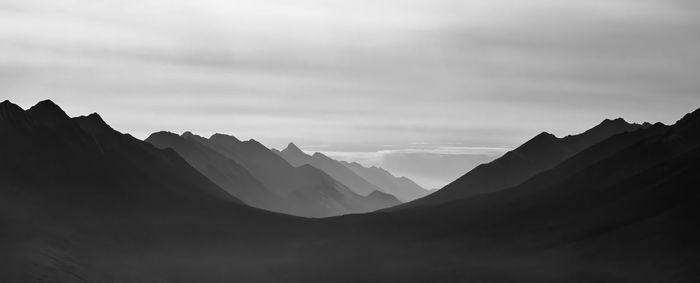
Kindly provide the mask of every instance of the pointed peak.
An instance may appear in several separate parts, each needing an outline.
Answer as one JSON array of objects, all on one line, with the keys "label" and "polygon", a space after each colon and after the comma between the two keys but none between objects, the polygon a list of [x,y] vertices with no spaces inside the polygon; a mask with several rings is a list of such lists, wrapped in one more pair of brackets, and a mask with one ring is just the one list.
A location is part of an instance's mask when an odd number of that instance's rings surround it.
[{"label": "pointed peak", "polygon": [[301,150],[292,142],[290,142],[287,146],[286,148],[288,149]]},{"label": "pointed peak", "polygon": [[592,138],[596,141],[604,139],[615,134],[626,132],[633,131],[640,128],[645,128],[649,126],[645,125],[642,125],[628,122],[622,118],[618,118],[614,119],[606,119],[597,125],[591,128],[580,134],[572,136],[572,138],[584,138],[588,139]]},{"label": "pointed peak", "polygon": [[95,112],[92,113],[87,116],[87,117],[93,120],[102,124],[107,125],[107,124],[99,114]]},{"label": "pointed peak", "polygon": [[94,133],[97,132],[114,131],[102,118],[98,113],[92,113],[86,116],[81,116],[73,118],[73,121],[76,121],[78,125],[86,131]]},{"label": "pointed peak", "polygon": [[47,99],[39,102],[35,105],[31,107],[28,111],[34,118],[45,121],[55,122],[63,120],[67,120],[71,118],[57,105],[52,101]]},{"label": "pointed peak", "polygon": [[281,151],[284,153],[288,153],[301,154],[306,155],[306,153],[302,151],[299,147],[297,147],[294,143],[290,142],[287,147],[283,150]]},{"label": "pointed peak", "polygon": [[40,101],[33,107],[44,107],[61,108],[51,100],[50,99],[47,99]]},{"label": "pointed peak", "polygon": [[39,102],[30,108],[31,109],[38,109],[54,111],[58,111],[63,112],[63,110],[56,104],[52,101],[48,99]]},{"label": "pointed peak", "polygon": [[547,132],[541,132],[541,133],[532,138],[517,148],[516,150],[521,150],[519,151],[525,150],[538,149],[546,147],[551,145],[559,139],[554,135]]},{"label": "pointed peak", "polygon": [[603,126],[618,125],[627,125],[631,124],[627,122],[627,121],[620,117],[619,117],[615,119],[607,119],[603,120],[598,126],[595,127]]},{"label": "pointed peak", "polygon": [[548,139],[556,139],[556,136],[553,134],[543,131],[533,138],[530,140]]},{"label": "pointed peak", "polygon": [[4,101],[0,103],[0,107],[1,106],[5,107],[13,105],[18,107],[20,107],[8,100],[4,100]]},{"label": "pointed peak", "polygon": [[4,100],[0,105],[0,121],[4,120],[7,121],[16,121],[14,122],[23,121],[25,124],[28,120],[27,116],[24,110],[19,106],[13,103],[8,100]]},{"label": "pointed peak", "polygon": [[20,112],[24,112],[24,110],[19,106],[15,104],[8,100],[4,100],[1,104],[0,102],[0,110],[7,111]]}]

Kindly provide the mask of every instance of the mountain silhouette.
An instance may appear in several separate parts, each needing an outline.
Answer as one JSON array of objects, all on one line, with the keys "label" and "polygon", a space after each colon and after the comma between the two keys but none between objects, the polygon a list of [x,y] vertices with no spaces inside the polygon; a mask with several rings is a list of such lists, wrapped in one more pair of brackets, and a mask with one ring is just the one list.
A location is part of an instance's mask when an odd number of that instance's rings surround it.
[{"label": "mountain silhouette", "polygon": [[381,208],[389,207],[401,204],[402,202],[394,196],[380,191],[374,191],[365,197],[365,201],[369,204],[370,207],[383,207]]},{"label": "mountain silhouette", "polygon": [[[187,139],[198,143],[239,164],[247,170],[251,175],[279,198],[262,208],[300,216],[317,217],[324,217],[352,213],[368,212],[396,205],[392,200],[382,204],[375,200],[370,201],[366,198],[351,191],[344,185],[322,171],[314,167],[294,167],[282,158],[255,140],[241,141],[232,136],[221,134],[214,134],[209,139],[187,133]],[[219,168],[220,171],[226,171],[226,168]],[[206,175],[210,173],[202,172]]]},{"label": "mountain silhouette", "polygon": [[310,165],[319,169],[340,182],[356,193],[361,195],[366,196],[375,191],[381,191],[385,192],[383,189],[369,182],[351,170],[341,163],[321,153],[317,152],[312,155],[308,155],[302,151],[294,144],[290,143],[285,149],[279,152],[281,157],[282,157],[293,166]]},{"label": "mountain silhouette", "polygon": [[196,169],[229,193],[245,202],[247,204],[264,209],[281,212],[290,212],[288,208],[284,206],[283,201],[281,197],[270,191],[260,182],[251,175],[247,169],[216,151],[198,142],[201,137],[195,137],[191,132],[186,132],[180,136],[169,132],[157,132],[149,136],[145,141],[161,149],[170,148],[174,150]]},{"label": "mountain silhouette", "polygon": [[154,206],[171,209],[193,208],[205,203],[229,203],[242,204],[239,200],[226,193],[219,187],[189,165],[174,152],[169,150],[160,150],[129,135],[119,133],[111,128],[96,114],[74,118],[69,118],[54,102],[43,101],[25,111],[10,102],[3,102],[0,122],[1,150],[3,161],[0,170],[3,188],[13,187],[29,196],[37,194],[43,198],[50,198],[58,202],[65,202],[79,207],[148,210]]},{"label": "mountain silhouette", "polygon": [[[50,102],[28,111],[9,102],[1,102],[0,111],[0,282],[437,282],[696,282],[700,277],[698,255],[700,184],[700,110],[690,113],[670,127],[659,123],[615,134],[587,146],[577,141],[582,149],[514,186],[494,191],[460,197],[434,205],[423,205],[318,219],[289,216],[247,206],[207,178],[172,149],[161,149],[113,129],[97,114],[67,119]],[[303,165],[295,169],[307,178],[326,177],[309,188],[288,191],[287,197],[301,200],[334,199],[357,196],[348,189],[329,190],[327,185],[344,186],[313,166]],[[530,145],[562,145],[546,133]],[[391,196],[376,190],[362,200],[391,201]],[[327,201],[334,211],[346,208],[341,201]],[[541,154],[549,152],[536,147],[522,151]],[[235,162],[255,176],[243,162],[227,156]],[[533,160],[557,160],[550,156]]]},{"label": "mountain silhouette", "polygon": [[[375,231],[376,227],[392,227],[384,230],[382,236],[390,238],[409,235],[417,241],[431,243],[431,249],[447,249],[450,257],[460,257],[462,262],[447,262],[440,267],[453,272],[437,273],[454,279],[499,282],[508,279],[518,281],[538,281],[537,268],[555,281],[600,281],[615,280],[645,282],[673,281],[691,282],[698,278],[696,255],[700,249],[695,240],[700,234],[700,226],[694,224],[700,212],[698,207],[700,176],[700,109],[671,126],[660,124],[646,125],[641,129],[612,136],[577,153],[550,169],[539,173],[521,184],[503,190],[458,198],[438,205],[406,207],[396,210],[387,210],[364,216],[349,216],[338,219],[331,226],[368,225],[367,230]],[[500,256],[515,260],[514,265],[502,274],[520,275],[512,276],[487,275],[488,279],[472,274],[455,272],[454,270],[471,268],[465,263],[475,259],[482,265]],[[517,259],[527,259],[519,263]]]},{"label": "mountain silhouette", "polygon": [[395,196],[402,202],[408,202],[428,195],[430,192],[426,190],[408,178],[404,177],[396,177],[384,169],[375,166],[365,167],[356,162],[348,163],[350,162],[341,161],[342,164],[354,172],[358,175],[376,186],[381,188],[388,193]]},{"label": "mountain silhouette", "polygon": [[406,207],[420,205],[432,205],[442,203],[461,198],[496,191],[517,185],[537,174],[551,168],[586,148],[616,134],[633,131],[649,127],[651,124],[631,124],[619,118],[614,120],[607,119],[596,126],[580,134],[559,138],[547,132],[542,132],[514,150],[508,152],[501,157],[489,163],[480,165],[438,191],[426,197],[402,206]]}]

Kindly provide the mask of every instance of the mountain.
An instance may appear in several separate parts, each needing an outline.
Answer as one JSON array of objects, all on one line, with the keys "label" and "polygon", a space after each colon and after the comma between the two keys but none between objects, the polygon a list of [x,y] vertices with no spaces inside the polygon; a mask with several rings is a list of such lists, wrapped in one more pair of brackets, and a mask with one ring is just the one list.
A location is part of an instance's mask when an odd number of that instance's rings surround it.
[{"label": "mountain", "polygon": [[[425,253],[423,260],[440,261],[440,268],[414,274],[413,280],[419,281],[446,277],[456,281],[519,282],[545,281],[566,282],[574,281],[677,282],[695,282],[699,277],[697,256],[700,246],[696,240],[700,233],[697,223],[700,212],[700,176],[700,109],[671,126],[657,124],[635,131],[615,135],[583,150],[550,169],[537,174],[520,185],[494,192],[460,198],[436,205],[409,207],[397,210],[387,210],[368,215],[343,217],[327,223],[332,228],[353,225],[362,231],[377,231],[378,227],[386,227],[380,234],[386,238],[401,238],[409,234],[408,243],[422,242],[415,253]],[[388,258],[407,256],[406,252],[389,248],[376,252]],[[377,278],[393,278],[391,274],[375,269],[368,273]],[[407,260],[401,266],[407,270],[425,265]]]},{"label": "mountain", "polygon": [[[140,268],[150,266],[148,257],[186,250],[195,244],[198,249],[226,241],[236,242],[248,237],[248,233],[259,234],[289,236],[290,225],[301,222],[295,218],[248,207],[197,171],[171,149],[158,149],[129,135],[114,131],[97,113],[70,119],[53,101],[45,100],[26,110],[8,101],[0,102],[0,252],[0,282],[110,282],[159,281],[158,275],[149,275]],[[247,259],[255,255],[238,250]],[[139,267],[132,266],[129,262],[138,262]]]},{"label": "mountain", "polygon": [[283,158],[293,166],[310,165],[319,169],[340,182],[356,193],[361,195],[366,196],[375,191],[385,191],[381,188],[369,182],[339,162],[329,157],[317,152],[310,156],[303,152],[295,144],[291,143],[284,150],[278,151]]},{"label": "mountain", "polygon": [[232,136],[221,134],[214,134],[209,139],[194,135],[187,135],[188,139],[219,153],[223,157],[234,161],[246,169],[257,180],[273,193],[281,198],[281,204],[274,207],[269,206],[265,208],[301,216],[316,217],[324,217],[352,213],[368,212],[388,207],[396,203],[388,201],[382,204],[376,201],[367,202],[367,198],[355,193],[344,185],[322,171],[312,166],[294,167],[282,158],[255,140],[241,141]]},{"label": "mountain", "polygon": [[[190,166],[173,151],[163,151],[130,136],[119,133],[110,128],[97,114],[71,119],[53,102],[45,100],[25,111],[8,101],[2,102],[2,119],[0,129],[2,140],[1,148],[3,160],[1,171],[3,185],[21,188],[27,186],[37,190],[42,190],[55,187],[65,187],[64,191],[53,189],[46,192],[76,203],[80,200],[95,198],[93,202],[81,203],[79,205],[115,205],[121,200],[139,195],[148,194],[141,205],[171,201],[174,206],[175,199],[170,200],[156,197],[157,190],[166,190],[178,193],[174,196],[182,197],[179,202],[196,203],[198,198],[213,198],[240,203]],[[190,199],[187,195],[198,195]],[[100,190],[92,189],[99,186]]]},{"label": "mountain", "polygon": [[381,168],[375,166],[369,167],[365,167],[356,162],[348,163],[350,162],[341,161],[341,163],[361,177],[378,187],[382,188],[386,192],[395,196],[402,202],[408,202],[428,195],[430,192],[417,184],[408,178],[404,177],[396,177],[389,172]]},{"label": "mountain", "polygon": [[[113,130],[97,114],[69,119],[51,103],[45,102],[30,111],[4,101],[0,108],[0,282],[456,282],[697,282],[700,277],[700,224],[700,109],[687,115],[672,126],[656,124],[638,130],[614,135],[586,148],[517,185],[501,190],[465,197],[434,205],[318,219],[295,217],[260,210],[242,204],[204,176],[171,149],[161,149]],[[308,164],[298,168],[312,174],[326,174]],[[379,191],[367,197],[385,199]],[[307,189],[296,195],[314,194]]]},{"label": "mountain", "polygon": [[264,209],[281,212],[289,212],[289,209],[285,206],[281,197],[277,195],[269,190],[249,173],[247,169],[216,151],[198,142],[198,138],[191,133],[187,132],[180,136],[169,132],[158,132],[149,136],[145,141],[160,149],[170,148],[174,150],[196,169],[229,193],[245,202],[247,204]]},{"label": "mountain", "polygon": [[490,163],[480,165],[438,191],[426,197],[402,206],[407,207],[421,205],[433,205],[461,198],[500,190],[517,185],[537,174],[551,168],[579,152],[609,137],[619,134],[649,127],[651,124],[631,124],[619,118],[614,120],[606,119],[598,125],[580,134],[567,136],[563,138],[558,138],[550,133],[542,132],[522,145]]},{"label": "mountain", "polygon": [[299,166],[308,164],[311,157],[304,152],[293,143],[289,143],[287,147],[282,151],[277,150],[273,148],[273,152],[279,155],[284,159],[290,164],[294,166]]},{"label": "mountain", "polygon": [[374,191],[365,197],[365,202],[371,207],[390,207],[398,205],[402,203],[401,201],[394,196],[380,191]]}]

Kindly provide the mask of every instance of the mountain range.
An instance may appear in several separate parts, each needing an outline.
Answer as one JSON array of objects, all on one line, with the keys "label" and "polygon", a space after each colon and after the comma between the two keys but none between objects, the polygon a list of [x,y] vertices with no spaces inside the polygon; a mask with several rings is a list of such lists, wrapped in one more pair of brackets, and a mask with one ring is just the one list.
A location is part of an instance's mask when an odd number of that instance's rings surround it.
[{"label": "mountain range", "polygon": [[[207,139],[190,134],[155,133],[148,143],[114,130],[96,114],[71,119],[51,101],[42,101],[27,111],[7,101],[0,103],[0,280],[6,282],[368,282],[697,282],[700,277],[699,215],[700,187],[700,110],[686,115],[673,125],[651,124],[636,125],[611,119],[582,134],[561,139],[542,133],[495,162],[504,164],[493,178],[518,178],[509,182],[483,179],[466,185],[457,185],[489,167],[476,168],[449,186],[416,201],[377,212],[311,219],[258,209],[253,200],[276,196],[286,203],[290,196],[304,195],[304,201],[325,195],[327,187],[297,188],[297,175],[352,192],[319,168],[308,165],[294,166],[255,141],[240,141],[231,136],[215,135]],[[386,200],[389,196],[376,190],[365,196],[373,200]],[[274,168],[286,168],[293,169],[279,169],[280,179],[260,178]]]},{"label": "mountain range", "polygon": [[169,132],[159,132],[151,135],[145,141],[159,148],[171,148],[177,152],[194,167],[232,195],[255,207],[278,212],[309,217],[324,217],[352,213],[367,212],[400,204],[396,198],[381,192],[365,196],[359,195],[317,168],[310,165],[294,167],[255,140],[241,141],[230,135],[216,134],[207,139],[187,132],[179,136]]},{"label": "mountain range", "polygon": [[363,195],[368,195],[375,192],[381,192],[392,195],[402,202],[406,202],[411,201],[429,194],[429,192],[411,180],[405,177],[396,177],[387,171],[381,168],[373,166],[369,168],[355,162],[351,163],[344,161],[339,161],[331,158],[319,152],[309,155],[304,152],[293,143],[289,143],[287,147],[281,151],[274,149],[271,150],[295,166],[310,165],[320,169],[347,186],[356,193]]},{"label": "mountain range", "polygon": [[649,127],[649,123],[639,124],[629,123],[621,118],[612,120],[607,119],[596,126],[580,134],[567,136],[563,138],[558,138],[552,134],[545,132],[539,134],[515,149],[506,153],[501,157],[489,163],[480,165],[475,168],[437,192],[427,197],[411,203],[405,206],[430,205],[443,203],[452,199],[492,192],[508,188],[517,185],[539,173],[551,168],[592,145],[617,134],[628,132]]}]

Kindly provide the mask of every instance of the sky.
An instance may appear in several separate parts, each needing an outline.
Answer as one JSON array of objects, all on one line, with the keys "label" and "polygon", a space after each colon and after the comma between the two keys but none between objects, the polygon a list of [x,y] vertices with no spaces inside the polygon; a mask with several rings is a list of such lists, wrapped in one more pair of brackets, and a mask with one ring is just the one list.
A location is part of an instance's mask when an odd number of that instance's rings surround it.
[{"label": "sky", "polygon": [[287,1],[251,0],[151,0],[129,1],[105,0],[0,0],[0,100],[8,99],[26,108],[43,99],[51,99],[73,116],[97,112],[116,129],[144,139],[154,131],[193,132],[206,136],[219,131],[282,149],[290,140],[308,152],[321,151],[337,158],[382,166],[397,174],[411,177],[427,188],[439,188],[480,163],[489,161],[544,130],[560,136],[581,132],[607,118],[623,117],[629,121],[671,123],[700,105],[700,2],[693,0],[476,0],[309,0]]}]

